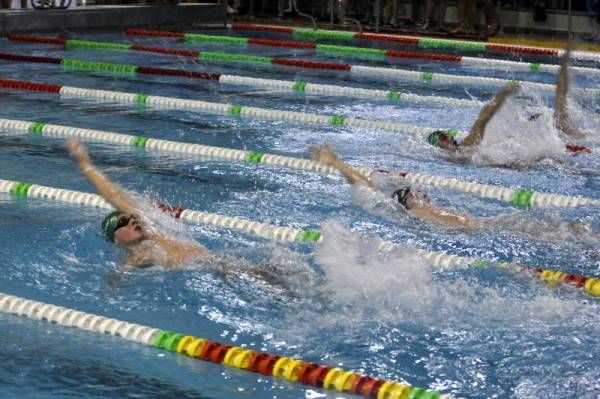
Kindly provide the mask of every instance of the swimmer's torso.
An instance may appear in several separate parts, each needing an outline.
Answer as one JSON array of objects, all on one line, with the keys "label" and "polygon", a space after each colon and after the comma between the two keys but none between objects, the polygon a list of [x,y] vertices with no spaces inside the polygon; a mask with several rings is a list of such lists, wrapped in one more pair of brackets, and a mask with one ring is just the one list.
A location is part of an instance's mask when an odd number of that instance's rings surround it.
[{"label": "swimmer's torso", "polygon": [[199,257],[207,256],[209,253],[207,249],[197,243],[193,244],[176,241],[160,235],[159,234],[127,248],[129,253],[125,263],[130,266],[139,267],[145,267],[158,264],[171,268],[181,267]]}]

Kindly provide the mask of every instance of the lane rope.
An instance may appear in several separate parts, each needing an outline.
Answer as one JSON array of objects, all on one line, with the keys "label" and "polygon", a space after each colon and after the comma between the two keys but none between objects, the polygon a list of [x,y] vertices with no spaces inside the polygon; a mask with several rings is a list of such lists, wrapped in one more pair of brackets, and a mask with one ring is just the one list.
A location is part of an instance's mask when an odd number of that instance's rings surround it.
[{"label": "lane rope", "polygon": [[[389,49],[387,50],[378,50],[388,57],[407,58],[414,58],[442,62],[457,62],[463,66],[506,71],[540,72],[557,74],[560,68],[559,65],[539,63],[531,63],[516,61],[503,60],[475,57],[471,57],[454,54],[424,53],[422,52],[408,52]],[[270,45],[270,46],[295,47],[290,43],[300,43],[277,40],[261,39],[248,38],[248,43]],[[364,47],[333,46],[333,48],[329,47],[325,47],[324,51],[331,51],[351,55],[356,53],[358,49],[364,49]],[[595,68],[572,66],[570,70],[577,73],[586,75],[600,74],[600,69]],[[294,34],[297,36],[318,39],[318,31],[316,37],[309,36],[316,31],[304,29],[299,29],[300,34]],[[249,29],[243,29],[244,25],[232,24],[229,28],[235,31],[243,31]],[[328,32],[342,33],[342,41],[348,32],[327,31]],[[369,54],[372,54],[373,49],[369,49]],[[315,48],[319,50],[318,43]],[[337,40],[335,36],[331,38]],[[427,45],[427,49],[432,48]],[[304,34],[308,32],[308,36]]]},{"label": "lane rope", "polygon": [[[229,29],[236,31],[266,31],[278,33],[291,34],[295,36],[317,40],[321,39],[330,40],[352,40],[356,39],[389,42],[412,45],[425,49],[432,48],[465,51],[492,52],[539,56],[562,57],[564,50],[549,48],[500,44],[472,41],[464,41],[452,39],[445,39],[371,33],[360,33],[325,30],[316,30],[301,28],[292,28],[276,26],[245,24],[230,24]],[[570,57],[577,60],[600,62],[600,52],[573,51]]]},{"label": "lane rope", "polygon": [[[172,207],[159,204],[159,207],[174,217],[193,224],[204,224],[232,230],[264,238],[288,243],[296,241],[305,242],[318,242],[323,240],[322,234],[318,231],[272,225],[243,218]],[[484,259],[465,257],[415,248],[416,252],[434,266],[445,269],[458,267],[471,266],[482,268],[494,266],[530,275],[553,287],[562,284],[582,289],[587,294],[591,296],[600,296],[600,280],[550,269],[533,268],[510,262],[490,262]],[[33,198],[57,201],[78,205],[84,205],[99,208],[114,210],[115,209],[100,196],[95,194],[62,189],[21,182],[0,179],[0,193],[8,193],[19,198]],[[379,247],[380,252],[388,252],[398,247],[396,244],[382,241]]]},{"label": "lane rope", "polygon": [[[452,55],[406,52],[399,51],[360,47],[318,44],[305,42],[290,42],[275,40],[200,34],[151,30],[128,28],[125,33],[132,35],[140,36],[176,38],[181,39],[188,43],[201,42],[225,44],[239,44],[286,47],[313,48],[319,54],[333,54],[352,57],[363,56],[384,60],[388,57],[409,58],[419,58],[434,61],[449,61],[456,62],[469,67],[482,67],[486,69],[495,68],[502,71],[511,70],[534,72],[558,73],[560,65],[551,65],[536,63],[523,63],[512,61],[496,60]],[[600,74],[600,69],[573,66],[572,70],[585,75]],[[474,76],[465,76],[465,78],[482,78]],[[435,74],[445,76],[459,76],[457,75]],[[174,33],[180,33],[184,36],[175,36]]]},{"label": "lane rope", "polygon": [[198,359],[290,381],[341,392],[354,394],[376,399],[389,398],[433,399],[450,399],[454,397],[400,383],[371,377],[294,358],[253,351],[246,348],[223,344],[206,339],[109,318],[60,306],[56,306],[11,295],[0,293],[0,309],[1,313],[23,316],[35,320],[45,321],[66,327],[71,327],[100,334],[106,334],[159,349]]},{"label": "lane rope", "polygon": [[[524,81],[517,81],[513,79],[487,78],[487,77],[463,75],[451,75],[443,73],[424,72],[398,69],[392,69],[395,73],[391,76],[400,77],[413,81],[461,85],[468,84],[476,84],[480,86],[503,86],[507,83],[512,82],[518,82],[523,85],[543,91],[550,92],[554,92],[556,89],[555,85]],[[224,44],[243,43],[252,44],[248,38],[240,37],[202,35],[194,33],[173,32],[163,31],[157,31],[142,29],[126,29],[125,33],[132,35],[180,38],[176,34],[181,34],[184,40],[188,43],[197,41]],[[337,51],[343,53],[362,53],[375,54],[380,50],[375,49],[356,47],[350,47],[340,50],[335,50],[334,48],[347,46],[339,46],[318,44],[316,48],[326,48],[333,52]],[[366,74],[368,70],[373,74],[389,73],[387,72],[379,71],[383,68],[358,65],[352,65],[352,70],[359,70]],[[600,89],[591,89],[573,88],[574,91],[584,94],[596,96],[600,96]]]},{"label": "lane rope", "polygon": [[[300,170],[330,174],[341,175],[337,169],[313,160],[265,153],[257,151],[238,150],[227,148],[156,139],[143,136],[135,136],[103,131],[78,128],[74,127],[7,119],[0,119],[0,130],[19,135],[30,134],[56,138],[67,138],[72,137],[87,140],[113,143],[160,151],[190,155],[218,158],[255,164],[261,164]],[[457,179],[406,172],[393,172],[381,169],[373,169],[357,167],[358,171],[366,176],[376,173],[382,173],[394,176],[399,176],[412,183],[448,188],[465,192],[486,198],[504,201],[518,207],[555,207],[600,206],[600,199],[543,193],[521,188],[513,188],[463,181]]]},{"label": "lane rope", "polygon": [[222,84],[227,84],[263,88],[303,94],[366,98],[388,99],[392,102],[422,102],[465,107],[481,107],[485,102],[473,100],[457,99],[445,97],[429,96],[422,96],[396,91],[379,90],[311,83],[304,81],[292,81],[260,78],[205,72],[198,72],[179,69],[169,69],[103,62],[88,60],[83,60],[0,53],[0,60],[15,62],[46,63],[60,65],[67,70],[78,70],[127,74],[138,74],[172,76],[215,81]]},{"label": "lane rope", "polygon": [[[5,88],[44,92],[59,94],[63,98],[93,99],[102,102],[113,102],[151,106],[161,109],[174,109],[218,115],[227,115],[233,117],[249,117],[262,120],[280,120],[303,123],[338,126],[353,126],[362,128],[379,129],[418,135],[425,135],[436,129],[425,127],[421,127],[393,122],[346,117],[339,115],[327,115],[242,106],[233,104],[199,101],[132,93],[81,88],[34,82],[0,79],[0,88]],[[573,153],[593,152],[589,148],[581,146],[567,145],[566,150]],[[453,129],[445,129],[454,131],[458,134],[466,134],[466,132]]]},{"label": "lane rope", "polygon": [[[233,62],[249,63],[257,65],[273,64],[285,67],[342,71],[349,71],[352,75],[369,78],[385,79],[387,82],[391,79],[401,79],[426,85],[438,84],[457,85],[473,85],[491,87],[500,87],[508,83],[516,83],[520,81],[495,78],[443,74],[387,68],[314,61],[274,57],[269,57],[230,53],[202,52],[193,50],[165,48],[139,45],[71,40],[56,38],[47,38],[23,35],[9,35],[8,39],[14,41],[33,43],[51,44],[64,46],[68,49],[75,49],[79,48],[105,50],[125,50],[149,52],[157,54],[191,57],[206,62],[225,64]],[[532,82],[519,82],[525,85],[545,92],[554,93],[555,85]],[[573,88],[572,90],[581,94],[595,96],[600,99],[600,90],[592,89]],[[401,97],[408,98],[412,94],[400,93]],[[432,102],[436,102],[437,97],[432,97]]]}]

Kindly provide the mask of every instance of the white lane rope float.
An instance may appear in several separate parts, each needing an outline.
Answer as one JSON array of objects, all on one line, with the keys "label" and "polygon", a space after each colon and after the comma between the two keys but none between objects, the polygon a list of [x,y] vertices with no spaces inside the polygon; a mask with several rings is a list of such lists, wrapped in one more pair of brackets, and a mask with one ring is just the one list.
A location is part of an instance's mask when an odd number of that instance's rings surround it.
[{"label": "white lane rope float", "polygon": [[[312,160],[245,150],[239,150],[149,138],[145,136],[136,136],[96,130],[78,128],[74,127],[0,118],[0,130],[11,134],[20,135],[31,134],[57,138],[66,138],[71,137],[94,141],[106,142],[180,154],[209,157],[302,170],[339,175],[339,171],[335,168]],[[453,178],[447,178],[407,172],[393,172],[377,169],[358,167],[357,170],[366,175],[370,175],[376,172],[399,176],[412,183],[448,188],[476,195],[480,197],[504,201],[520,207],[557,207],[600,206],[600,200],[577,196],[569,196],[538,192],[520,188],[513,188],[463,181]]]},{"label": "white lane rope float", "polygon": [[[244,218],[180,208],[176,208],[160,204],[159,207],[173,216],[189,223],[208,225],[228,229],[263,238],[283,242],[318,242],[323,240],[322,232],[274,225]],[[472,257],[466,257],[431,251],[416,249],[417,254],[424,258],[434,266],[444,269],[469,266],[484,268],[489,266],[493,266],[534,275],[536,277],[551,284],[566,283],[582,289],[588,294],[594,296],[600,296],[600,280],[593,278],[566,273],[550,269],[533,268],[510,262],[493,262]],[[0,193],[5,193],[22,198],[33,198],[63,202],[74,205],[81,205],[110,210],[115,209],[100,196],[95,194],[50,187],[34,184],[0,179]],[[382,241],[379,246],[379,251],[388,252],[396,248],[396,244]]]}]

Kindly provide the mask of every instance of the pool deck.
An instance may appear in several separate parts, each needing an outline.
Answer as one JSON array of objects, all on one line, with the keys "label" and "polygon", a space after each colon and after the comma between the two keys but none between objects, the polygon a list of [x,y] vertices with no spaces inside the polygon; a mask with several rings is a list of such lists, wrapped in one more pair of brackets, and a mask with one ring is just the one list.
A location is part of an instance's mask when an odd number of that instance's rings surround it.
[{"label": "pool deck", "polygon": [[139,26],[164,27],[189,26],[193,25],[222,27],[226,19],[224,6],[220,4],[196,4],[187,3],[176,5],[126,5],[94,6],[78,7],[66,10],[0,10],[0,32],[3,37],[8,33],[73,31],[84,30],[122,29],[126,26]]}]

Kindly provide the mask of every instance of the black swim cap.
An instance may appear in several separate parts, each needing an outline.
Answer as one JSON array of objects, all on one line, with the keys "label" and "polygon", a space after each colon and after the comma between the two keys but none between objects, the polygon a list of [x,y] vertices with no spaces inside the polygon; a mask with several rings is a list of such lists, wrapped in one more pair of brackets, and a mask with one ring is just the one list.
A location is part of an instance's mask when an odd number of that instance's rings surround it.
[{"label": "black swim cap", "polygon": [[392,197],[393,198],[397,199],[400,204],[404,207],[408,209],[406,202],[411,191],[411,188],[412,187],[408,186],[401,189],[399,189],[393,192]]}]

